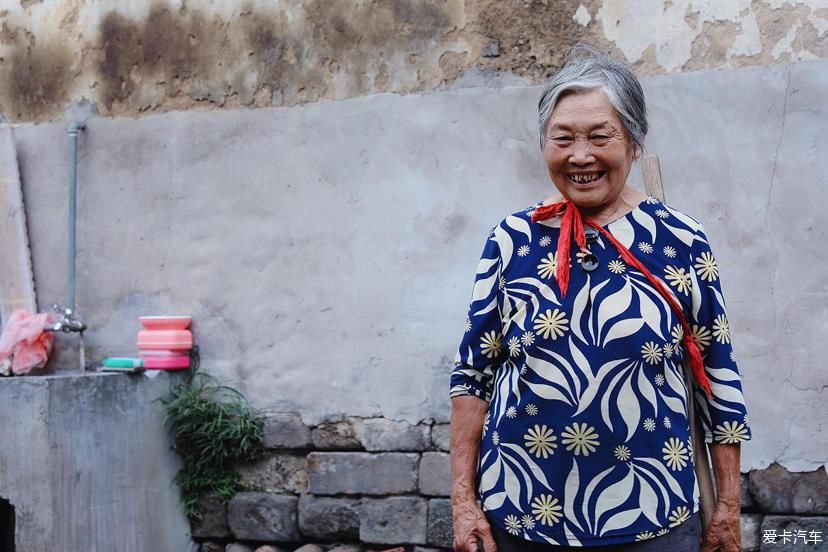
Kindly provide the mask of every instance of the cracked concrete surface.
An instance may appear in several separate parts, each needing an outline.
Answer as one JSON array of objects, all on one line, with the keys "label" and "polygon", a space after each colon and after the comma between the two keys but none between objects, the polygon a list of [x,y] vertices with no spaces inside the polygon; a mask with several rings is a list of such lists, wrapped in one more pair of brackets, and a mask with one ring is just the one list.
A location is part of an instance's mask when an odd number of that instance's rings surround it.
[{"label": "cracked concrete surface", "polygon": [[[82,138],[79,195],[78,309],[88,324],[89,358],[135,353],[136,315],[159,310],[194,313],[196,340],[202,347],[203,367],[246,392],[258,407],[301,412],[307,423],[343,415],[446,421],[448,378],[481,245],[491,225],[504,215],[548,195],[551,189],[535,141],[536,86],[455,89],[428,95],[384,95],[288,108],[164,114],[132,120],[92,117]],[[650,77],[644,80],[652,120],[647,148],[660,156],[668,203],[702,220],[717,254],[755,439],[744,447],[744,469],[762,468],[777,460],[793,471],[812,470],[828,462],[828,432],[823,431],[826,372],[821,346],[828,334],[828,240],[824,212],[828,196],[822,175],[828,173],[828,61],[818,60],[781,65]],[[43,305],[64,296],[65,241],[60,229],[65,216],[65,128],[60,122],[16,128],[38,295]],[[59,369],[70,368],[74,351],[60,347]]]},{"label": "cracked concrete surface", "polygon": [[0,0],[0,114],[12,121],[44,121],[58,119],[71,102],[87,98],[105,115],[128,116],[175,110],[286,106],[389,92],[402,94],[471,86],[501,86],[505,83],[537,84],[561,65],[565,51],[577,41],[589,41],[629,59],[643,75],[732,67],[828,57],[828,7],[823,0],[733,0],[726,2],[707,0],[567,0],[551,2],[547,0],[415,0],[267,1],[157,0],[129,4],[110,0],[64,0],[35,3]]}]

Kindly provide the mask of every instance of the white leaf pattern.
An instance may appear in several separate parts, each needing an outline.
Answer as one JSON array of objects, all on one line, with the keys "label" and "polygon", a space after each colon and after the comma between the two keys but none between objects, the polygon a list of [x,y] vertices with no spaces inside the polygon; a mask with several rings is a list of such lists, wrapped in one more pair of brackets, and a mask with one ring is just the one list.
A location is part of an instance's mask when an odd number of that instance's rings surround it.
[{"label": "white leaf pattern", "polygon": [[635,478],[631,467],[629,468],[625,476],[620,480],[604,489],[599,495],[596,503],[593,526],[597,528],[600,520],[604,513],[611,511],[625,503],[631,496],[634,485]]},{"label": "white leaf pattern", "polygon": [[635,221],[648,231],[650,235],[650,243],[656,243],[656,224],[652,216],[639,209],[635,209],[631,213]]}]

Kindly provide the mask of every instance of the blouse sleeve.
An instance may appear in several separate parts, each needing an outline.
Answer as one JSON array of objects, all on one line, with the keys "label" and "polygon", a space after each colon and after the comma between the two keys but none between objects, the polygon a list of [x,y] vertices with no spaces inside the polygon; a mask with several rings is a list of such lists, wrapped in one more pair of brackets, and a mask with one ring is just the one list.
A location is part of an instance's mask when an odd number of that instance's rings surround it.
[{"label": "blouse sleeve", "polygon": [[455,365],[451,375],[450,397],[473,395],[487,401],[491,399],[494,373],[504,358],[501,313],[498,297],[501,277],[501,259],[499,247],[492,234],[485,245],[478,267],[464,333],[455,360]]},{"label": "blouse sleeve", "polygon": [[751,436],[741,384],[741,379],[734,356],[729,325],[722,293],[717,264],[703,229],[698,228],[691,251],[690,268],[692,287],[692,316],[690,323],[693,337],[701,350],[706,374],[710,382],[712,397],[696,386],[695,401],[697,405],[697,419],[701,422],[706,442],[731,444],[749,440]]}]

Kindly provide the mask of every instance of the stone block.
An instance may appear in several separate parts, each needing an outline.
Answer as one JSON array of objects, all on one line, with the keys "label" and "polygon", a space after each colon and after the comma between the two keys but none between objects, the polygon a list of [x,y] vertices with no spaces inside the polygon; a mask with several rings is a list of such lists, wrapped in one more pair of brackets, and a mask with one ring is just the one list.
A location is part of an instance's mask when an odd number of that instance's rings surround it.
[{"label": "stone block", "polygon": [[254,552],[289,552],[285,549],[284,549],[269,545],[265,545],[260,547],[256,548]]},{"label": "stone block", "polygon": [[[762,532],[760,548],[760,552],[828,552],[828,517],[765,516],[762,522]],[[772,532],[775,537],[772,542],[768,535]],[[819,542],[814,542],[817,535]]]},{"label": "stone block", "polygon": [[298,512],[299,529],[304,537],[326,541],[355,541],[359,539],[360,499],[319,497],[304,495],[299,499]]},{"label": "stone block", "polygon": [[226,545],[225,552],[254,552],[252,547],[243,544],[237,543],[234,543]]},{"label": "stone block", "polygon": [[225,546],[219,543],[208,541],[203,543],[202,543],[199,549],[200,552],[225,552]]},{"label": "stone block", "polygon": [[349,417],[339,421],[325,422],[315,427],[311,430],[312,445],[315,449],[324,450],[358,450],[363,448],[363,419],[354,417]]},{"label": "stone block", "polygon": [[828,514],[828,476],[825,469],[821,468],[811,472],[793,473],[776,463],[764,470],[755,470],[749,473],[749,491],[762,513],[783,514]]},{"label": "stone block", "polygon": [[422,454],[419,466],[419,490],[421,494],[429,496],[449,496],[451,488],[451,474],[450,457],[449,453],[439,452],[426,452]]},{"label": "stone block", "polygon": [[432,499],[428,501],[427,540],[427,544],[445,548],[453,548],[453,534],[452,511],[449,499]]},{"label": "stone block", "polygon": [[217,496],[208,496],[201,500],[202,510],[202,518],[199,520],[191,520],[191,533],[193,537],[200,538],[224,538],[231,535],[227,520],[227,504],[223,502],[221,498]]},{"label": "stone block", "polygon": [[402,421],[395,421],[383,418],[364,419],[363,426],[363,443],[366,450],[371,451],[421,451],[427,449],[430,444],[430,427],[425,424],[412,425]]},{"label": "stone block", "polygon": [[314,544],[305,544],[294,550],[294,552],[325,552],[321,546]]},{"label": "stone block", "polygon": [[450,424],[434,424],[431,429],[431,438],[432,448],[447,452],[450,450]]},{"label": "stone block", "polygon": [[763,516],[760,514],[741,514],[740,521],[741,530],[742,552],[756,552],[760,550],[761,538],[762,533],[761,530]]},{"label": "stone block", "polygon": [[363,499],[360,523],[360,541],[375,544],[397,545],[404,544],[425,544],[427,533],[427,503],[425,499],[418,497],[408,497],[399,496],[379,499]]},{"label": "stone block", "polygon": [[349,544],[347,545],[340,545],[332,548],[327,552],[362,552],[362,547],[358,545]]},{"label": "stone block", "polygon": [[228,521],[231,531],[237,538],[245,540],[285,542],[298,541],[301,537],[298,530],[297,517],[298,497],[259,492],[244,492],[236,494],[230,502],[228,512]]},{"label": "stone block", "polygon": [[756,509],[756,504],[751,494],[749,480],[749,474],[744,473],[740,474],[741,498],[740,507],[742,511],[752,511]]},{"label": "stone block", "polygon": [[377,454],[360,452],[313,452],[308,455],[309,489],[311,493],[324,495],[339,494],[355,494],[374,495],[397,494],[415,492],[417,488],[417,466],[419,455],[412,453],[381,453]]},{"label": "stone block", "polygon": [[310,427],[306,426],[299,415],[295,413],[271,413],[266,416],[264,427],[264,446],[268,448],[285,449],[306,449],[311,447],[312,443]]},{"label": "stone block", "polygon": [[268,453],[258,460],[251,462],[240,463],[234,467],[240,475],[242,484],[250,490],[277,493],[302,493],[307,491],[308,484],[307,461],[306,455],[301,453],[281,453]]}]

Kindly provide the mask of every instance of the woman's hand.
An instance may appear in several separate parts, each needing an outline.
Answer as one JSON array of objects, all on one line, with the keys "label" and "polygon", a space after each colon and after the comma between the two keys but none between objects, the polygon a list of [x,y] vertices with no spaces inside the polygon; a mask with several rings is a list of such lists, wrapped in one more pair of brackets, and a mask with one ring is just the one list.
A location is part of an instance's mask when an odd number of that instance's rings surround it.
[{"label": "woman's hand", "polygon": [[723,444],[711,443],[709,447],[717,488],[718,500],[711,519],[707,524],[703,534],[701,552],[741,552],[740,507],[740,444]]},{"label": "woman's hand", "polygon": [[465,552],[478,552],[478,539],[482,540],[484,552],[496,552],[496,547],[488,521],[476,501],[475,478],[480,441],[484,419],[488,406],[488,402],[473,396],[459,396],[451,399],[452,406],[450,427],[452,484],[451,499],[453,519],[454,545],[456,551]]},{"label": "woman's hand", "polygon": [[460,552],[478,552],[478,540],[483,542],[483,552],[496,552],[497,548],[493,538],[489,522],[473,497],[455,500],[452,505],[454,536],[454,550]]},{"label": "woman's hand", "polygon": [[701,552],[741,552],[740,507],[739,502],[727,501],[720,500],[716,506],[711,520],[707,525],[703,534]]}]

